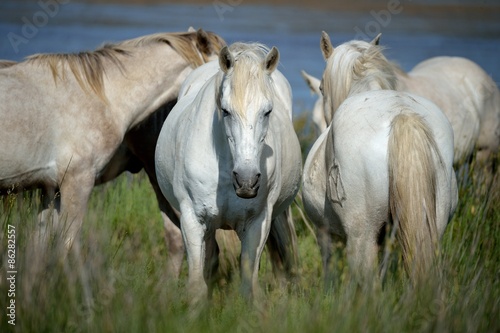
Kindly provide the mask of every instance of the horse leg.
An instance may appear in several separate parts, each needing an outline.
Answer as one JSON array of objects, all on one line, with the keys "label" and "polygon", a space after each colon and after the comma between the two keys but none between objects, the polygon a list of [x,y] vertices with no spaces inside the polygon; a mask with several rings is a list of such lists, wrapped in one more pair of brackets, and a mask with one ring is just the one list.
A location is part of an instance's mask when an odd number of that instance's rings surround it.
[{"label": "horse leg", "polygon": [[156,194],[165,228],[165,242],[168,254],[166,263],[168,276],[174,281],[178,281],[183,261],[185,249],[180,228],[180,223],[178,214],[163,196],[159,187],[153,185]]},{"label": "horse leg", "polygon": [[217,280],[217,275],[219,264],[219,248],[216,241],[215,234],[216,234],[215,230],[209,230],[205,235],[205,250],[206,248],[205,256],[204,277],[208,287],[208,298],[211,299],[214,286]]},{"label": "horse leg", "polygon": [[221,286],[228,284],[232,280],[233,272],[239,268],[239,259],[241,251],[241,245],[237,234],[232,230],[217,229],[215,235],[217,244],[219,248],[219,263],[217,275],[217,283]]},{"label": "horse leg", "polygon": [[152,166],[148,163],[151,160],[147,160],[148,162],[145,162],[144,168],[148,176],[156,196],[164,224],[165,232],[165,242],[168,254],[166,266],[168,275],[171,280],[177,281],[179,278],[185,251],[180,226],[179,214],[170,204],[165,198],[162,193],[157,180],[154,165]]},{"label": "horse leg", "polygon": [[321,254],[322,260],[324,280],[324,286],[325,292],[333,287],[334,279],[334,274],[332,273],[331,262],[333,250],[333,239],[328,227],[329,226],[322,226],[317,229],[317,238]]},{"label": "horse leg", "polygon": [[190,303],[194,305],[200,304],[203,299],[206,299],[208,291],[207,283],[204,280],[204,268],[206,256],[206,246],[205,239],[206,227],[199,221],[191,207],[185,203],[181,203],[181,217],[180,221],[181,225],[181,231],[186,248],[188,265],[188,281],[187,286]]},{"label": "horse leg", "polygon": [[95,183],[95,175],[90,173],[80,173],[76,174],[66,174],[60,186],[61,206],[59,220],[59,230],[63,231],[62,235],[65,239],[65,244],[66,248],[73,257],[80,280],[84,295],[85,305],[90,309],[93,305],[93,299],[88,272],[84,264],[80,243],[79,235],[90,196]]},{"label": "horse leg", "polygon": [[175,224],[172,221],[166,213],[162,209],[161,214],[163,219],[165,231],[165,241],[167,249],[168,254],[167,259],[167,264],[166,264],[168,275],[173,281],[178,281],[184,257],[184,244],[182,238],[182,234],[180,228]]},{"label": "horse leg", "polygon": [[271,225],[271,218],[265,213],[265,215],[248,222],[240,233],[241,245],[242,246],[240,263],[241,275],[241,293],[249,300],[255,300],[258,292],[259,292],[258,277],[259,264],[263,249],[269,234]]},{"label": "horse leg", "polygon": [[270,257],[274,274],[281,285],[286,285],[287,281],[296,282],[298,275],[298,249],[297,238],[291,214],[291,209],[290,207],[273,220],[271,224],[269,237],[266,244]]},{"label": "horse leg", "polygon": [[38,216],[38,225],[36,229],[35,236],[35,241],[37,249],[42,252],[49,242],[51,230],[58,225],[58,216],[60,208],[60,197],[58,194],[56,197],[56,188],[52,187],[43,187],[41,193],[41,205],[40,210]]},{"label": "horse leg", "polygon": [[59,220],[59,231],[64,232],[65,244],[67,248],[71,248],[78,235],[81,228],[86,211],[89,198],[94,185],[95,179],[94,175],[86,173],[82,174],[72,175],[67,174],[60,186],[61,206]]},{"label": "horse leg", "polygon": [[349,235],[347,241],[347,253],[348,261],[351,271],[356,277],[356,279],[361,285],[369,290],[378,285],[379,277],[377,273],[378,252],[377,237],[377,233],[375,232],[365,231],[367,232],[360,232],[354,235]]}]

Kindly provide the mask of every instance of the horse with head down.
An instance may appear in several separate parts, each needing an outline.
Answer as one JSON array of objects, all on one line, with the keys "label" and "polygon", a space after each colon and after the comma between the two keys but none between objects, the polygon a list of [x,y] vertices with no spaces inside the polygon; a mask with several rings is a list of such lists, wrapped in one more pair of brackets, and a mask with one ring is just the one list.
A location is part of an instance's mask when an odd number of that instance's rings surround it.
[{"label": "horse with head down", "polygon": [[[52,202],[57,210],[55,224],[67,223],[66,243],[71,244],[81,226],[86,209],[89,196],[95,184],[111,179],[125,169],[139,168],[137,161],[144,162],[145,149],[133,151],[139,142],[132,140],[127,143],[127,139],[162,105],[176,100],[180,85],[186,76],[196,67],[216,56],[224,42],[218,35],[201,30],[173,33],[158,33],[104,46],[94,51],[75,54],[38,54],[14,65],[8,62],[0,72],[0,122],[4,128],[0,132],[0,192],[17,191],[33,188],[41,188],[43,193],[43,203],[39,233],[44,236],[49,218],[47,213]],[[118,166],[112,164],[121,158],[116,156],[127,157],[127,161]],[[148,165],[149,175],[155,175]]]}]

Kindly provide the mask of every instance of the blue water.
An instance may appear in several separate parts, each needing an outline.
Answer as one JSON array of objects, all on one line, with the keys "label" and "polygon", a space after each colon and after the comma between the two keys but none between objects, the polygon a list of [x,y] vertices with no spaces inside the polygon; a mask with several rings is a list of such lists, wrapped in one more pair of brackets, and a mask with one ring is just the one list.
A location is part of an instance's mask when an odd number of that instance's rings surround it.
[{"label": "blue water", "polygon": [[[379,31],[383,33],[381,44],[388,48],[386,53],[389,58],[398,62],[404,70],[409,70],[420,61],[433,56],[444,55],[463,56],[475,61],[487,71],[498,84],[500,79],[500,17],[465,19],[448,16],[444,19],[438,15],[415,16],[405,12],[403,0],[401,4],[401,12],[377,19],[371,12],[332,12],[292,7],[246,6],[242,0],[240,5],[230,6],[228,1],[219,1],[228,7],[216,7],[213,2],[206,5],[175,5],[169,4],[144,6],[132,5],[111,5],[80,3],[75,1],[59,0],[62,4],[43,9],[36,1],[2,0],[0,4],[0,59],[21,60],[30,54],[44,52],[75,52],[95,49],[105,42],[118,41],[161,31],[182,31],[191,26],[216,32],[229,43],[237,41],[255,41],[277,46],[281,54],[281,63],[279,68],[289,80],[293,90],[295,115],[311,108],[316,98],[311,95],[300,74],[300,70],[304,69],[315,76],[320,76],[324,67],[324,62],[319,47],[320,32],[326,30],[335,45],[357,37],[371,38]],[[41,0],[46,3],[56,0]]]}]

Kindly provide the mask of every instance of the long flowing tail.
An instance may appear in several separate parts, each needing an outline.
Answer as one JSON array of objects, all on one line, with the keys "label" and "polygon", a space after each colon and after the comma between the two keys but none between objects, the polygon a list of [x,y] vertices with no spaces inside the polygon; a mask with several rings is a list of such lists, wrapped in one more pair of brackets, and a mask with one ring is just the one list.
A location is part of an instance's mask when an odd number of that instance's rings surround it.
[{"label": "long flowing tail", "polygon": [[388,150],[389,172],[389,193],[390,209],[394,225],[398,231],[397,236],[402,249],[405,269],[414,283],[424,279],[436,254],[438,244],[437,225],[436,218],[437,214],[436,209],[437,176],[434,159],[441,159],[437,145],[429,127],[422,117],[414,113],[401,113],[392,120]]}]

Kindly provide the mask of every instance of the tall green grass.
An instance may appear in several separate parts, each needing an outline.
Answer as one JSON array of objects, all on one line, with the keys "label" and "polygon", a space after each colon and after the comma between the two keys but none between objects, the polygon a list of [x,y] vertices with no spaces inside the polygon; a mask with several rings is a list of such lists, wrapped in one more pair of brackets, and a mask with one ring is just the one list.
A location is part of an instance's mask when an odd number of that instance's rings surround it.
[{"label": "tall green grass", "polygon": [[[134,175],[123,175],[114,182],[94,189],[89,210],[81,235],[80,256],[72,252],[64,259],[59,258],[60,246],[55,238],[44,253],[34,253],[31,249],[33,231],[36,225],[38,199],[33,195],[8,196],[0,210],[0,248],[2,268],[0,276],[0,332],[333,332],[499,332],[500,325],[500,183],[497,177],[490,193],[479,194],[480,184],[470,183],[461,187],[459,206],[442,240],[437,277],[416,289],[410,287],[402,268],[397,250],[392,255],[388,273],[382,290],[363,291],[350,278],[343,247],[339,244],[333,261],[337,278],[332,289],[324,291],[320,254],[313,235],[300,214],[300,199],[293,208],[299,240],[301,278],[297,285],[287,289],[277,288],[268,257],[264,255],[261,265],[261,284],[266,296],[258,308],[250,306],[239,296],[238,273],[231,283],[215,290],[213,298],[204,311],[197,316],[190,314],[185,286],[188,268],[184,265],[179,283],[169,282],[165,269],[166,251],[162,224],[154,194],[145,175]],[[9,285],[6,280],[6,257],[8,224],[16,227],[16,326],[9,325],[6,318]]]}]

